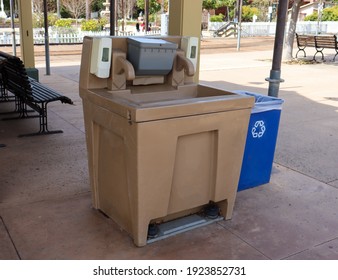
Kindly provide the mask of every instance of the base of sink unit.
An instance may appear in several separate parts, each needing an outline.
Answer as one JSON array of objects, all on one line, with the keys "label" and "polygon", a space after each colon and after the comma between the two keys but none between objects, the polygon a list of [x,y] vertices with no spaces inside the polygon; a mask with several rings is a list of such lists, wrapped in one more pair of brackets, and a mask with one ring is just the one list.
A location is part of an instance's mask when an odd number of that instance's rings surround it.
[{"label": "base of sink unit", "polygon": [[224,220],[224,216],[219,216],[216,218],[211,219],[205,216],[198,215],[198,214],[188,216],[184,217],[174,220],[163,223],[158,226],[158,232],[157,236],[152,238],[148,238],[147,243],[148,244],[167,238],[178,234],[210,224],[219,221]]}]

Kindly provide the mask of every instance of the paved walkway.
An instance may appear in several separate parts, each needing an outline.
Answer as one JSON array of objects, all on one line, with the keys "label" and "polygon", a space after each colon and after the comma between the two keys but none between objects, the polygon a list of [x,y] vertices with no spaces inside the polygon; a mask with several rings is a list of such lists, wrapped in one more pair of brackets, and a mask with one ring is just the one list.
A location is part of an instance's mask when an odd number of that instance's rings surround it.
[{"label": "paved walkway", "polygon": [[[91,208],[91,194],[89,188],[86,151],[81,100],[78,95],[79,54],[73,54],[51,57],[52,76],[45,76],[43,56],[37,56],[41,82],[53,87],[73,99],[75,105],[50,104],[49,116],[51,128],[64,130],[63,134],[32,138],[17,138],[16,135],[36,129],[36,120],[0,122],[0,142],[8,145],[0,150],[0,259],[219,259],[338,259],[338,162],[337,158],[338,144],[338,96],[336,82],[338,61],[313,64],[282,64],[282,76],[285,80],[280,89],[280,97],[284,100],[271,183],[238,193],[233,218],[229,221],[223,221],[148,245],[142,248],[136,248],[129,237],[111,220]],[[200,80],[204,83],[230,90],[242,89],[266,94],[268,85],[265,81],[271,68],[272,46],[273,40],[264,41],[263,46],[250,37],[237,53],[235,40],[224,40],[209,41],[216,47],[202,50]],[[1,112],[9,108],[10,104],[0,104]]]}]

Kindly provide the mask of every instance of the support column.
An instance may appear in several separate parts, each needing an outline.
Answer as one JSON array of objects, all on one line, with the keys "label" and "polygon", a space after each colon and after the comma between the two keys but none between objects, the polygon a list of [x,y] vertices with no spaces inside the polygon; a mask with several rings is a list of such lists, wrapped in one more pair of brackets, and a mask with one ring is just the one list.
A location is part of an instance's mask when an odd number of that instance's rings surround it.
[{"label": "support column", "polygon": [[20,42],[21,58],[26,68],[27,72],[29,76],[38,80],[38,71],[35,67],[34,50],[33,34],[32,17],[32,8],[31,1],[23,0],[18,0],[19,19],[20,23]]},{"label": "support column", "polygon": [[18,5],[20,25],[20,41],[21,57],[26,67],[30,68],[35,67],[34,54],[33,32],[32,21],[32,10],[31,1],[23,0],[18,0]]},{"label": "support column", "polygon": [[[169,15],[169,28],[168,33],[169,35],[184,36],[201,37],[201,29],[202,7],[202,0],[170,0]],[[198,82],[199,78],[199,63],[198,63],[195,77],[194,82]],[[198,53],[198,58],[200,55],[200,50]]]},{"label": "support column", "polygon": [[170,0],[169,15],[169,35],[188,36],[200,37],[201,33],[201,28],[202,6],[202,0]]}]

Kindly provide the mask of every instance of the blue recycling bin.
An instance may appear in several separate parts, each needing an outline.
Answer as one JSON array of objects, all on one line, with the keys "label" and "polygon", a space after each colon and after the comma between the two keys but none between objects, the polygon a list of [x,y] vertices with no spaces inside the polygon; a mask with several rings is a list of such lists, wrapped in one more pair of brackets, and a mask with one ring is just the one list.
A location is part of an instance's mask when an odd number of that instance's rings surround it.
[{"label": "blue recycling bin", "polygon": [[255,97],[255,103],[250,118],[247,137],[238,187],[238,191],[244,190],[268,183],[270,180],[277,138],[282,105],[284,101],[281,99],[245,91],[236,91],[236,93]]}]

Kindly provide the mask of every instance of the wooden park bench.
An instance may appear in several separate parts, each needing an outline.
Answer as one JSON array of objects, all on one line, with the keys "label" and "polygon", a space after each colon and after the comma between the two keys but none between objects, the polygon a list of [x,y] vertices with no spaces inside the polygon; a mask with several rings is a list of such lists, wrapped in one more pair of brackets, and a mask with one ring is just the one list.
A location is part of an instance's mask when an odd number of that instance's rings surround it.
[{"label": "wooden park bench", "polygon": [[[15,97],[15,111],[20,115],[15,118],[6,118],[10,119],[39,117],[40,127],[39,132],[29,134],[19,135],[20,137],[25,136],[45,135],[46,134],[62,133],[62,130],[48,131],[47,108],[48,103],[55,101],[60,101],[63,103],[73,104],[72,100],[69,98],[60,94],[54,90],[29,77],[28,76],[23,63],[20,58],[8,54],[0,51],[0,57],[2,60],[1,73],[1,77],[4,89],[12,93]],[[32,115],[28,114],[27,105],[39,114],[37,115]]]},{"label": "wooden park bench", "polygon": [[322,60],[324,60],[324,57],[323,50],[327,48],[332,49],[334,49],[336,52],[335,57],[334,55],[333,61],[335,61],[335,59],[338,53],[338,46],[337,39],[336,35],[332,35],[326,36],[328,35],[324,35],[320,36],[315,36],[315,44],[316,52],[314,56],[314,61],[316,56],[320,52],[322,56]]},{"label": "wooden park bench", "polygon": [[296,37],[298,50],[296,54],[296,58],[298,57],[298,53],[301,51],[303,52],[304,56],[305,58],[306,56],[305,47],[315,47],[315,45],[314,36],[308,35],[300,35],[296,33]]},{"label": "wooden park bench", "polygon": [[324,60],[324,55],[323,50],[326,49],[334,49],[336,52],[335,57],[334,55],[333,61],[335,61],[335,59],[338,54],[338,47],[337,36],[335,35],[320,35],[316,36],[310,35],[300,35],[296,34],[297,44],[298,50],[296,54],[296,58],[301,50],[304,54],[304,57],[306,57],[305,47],[313,47],[316,49],[316,53],[314,54],[313,58],[316,62],[316,56],[319,52],[322,56],[322,60]]}]

